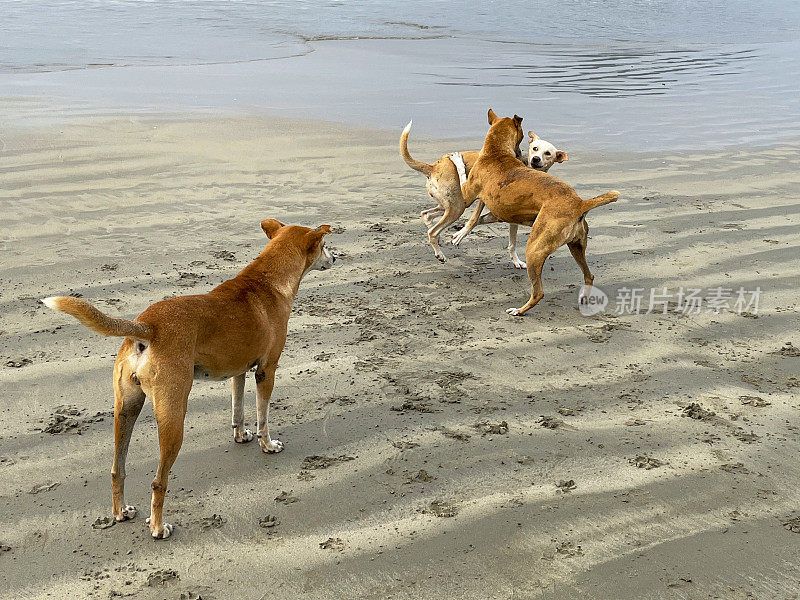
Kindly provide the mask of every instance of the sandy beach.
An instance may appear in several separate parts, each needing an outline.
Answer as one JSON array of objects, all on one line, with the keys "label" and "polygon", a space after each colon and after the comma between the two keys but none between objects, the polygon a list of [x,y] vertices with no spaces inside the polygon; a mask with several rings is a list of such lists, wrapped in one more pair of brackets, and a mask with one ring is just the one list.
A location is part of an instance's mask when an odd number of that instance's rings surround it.
[{"label": "sandy beach", "polygon": [[[571,140],[569,161],[550,170],[587,197],[618,188],[621,200],[591,213],[588,257],[598,285],[612,295],[619,288],[762,288],[758,313],[581,315],[576,302],[581,273],[564,247],[545,264],[545,299],[523,319],[504,314],[529,296],[529,278],[507,262],[505,225],[480,227],[440,265],[427,243],[418,211],[431,206],[421,175],[408,169],[396,152],[399,129],[369,130],[327,123],[213,116],[184,119],[79,117],[53,126],[5,131],[0,156],[0,285],[2,310],[0,372],[0,596],[7,598],[375,598],[578,598],[601,599],[798,598],[800,346],[798,330],[800,143],[699,152],[627,153],[583,149]],[[308,274],[295,306],[273,396],[272,423],[287,450],[265,456],[255,444],[239,446],[231,441],[229,385],[196,382],[190,398],[184,445],[173,470],[164,515],[178,527],[169,541],[153,542],[144,524],[158,449],[152,407],[148,402],[135,430],[128,462],[127,499],[141,510],[136,520],[104,528],[110,512],[110,468],[113,450],[111,369],[119,340],[101,338],[37,301],[52,294],[79,294],[113,316],[132,317],[164,296],[203,292],[239,272],[266,244],[258,222],[267,216],[303,225],[334,224],[329,243],[342,260],[334,270]],[[431,162],[446,152],[480,147],[481,139],[436,140],[415,129],[409,142],[413,156]],[[253,378],[247,381],[246,419],[256,418]]]}]

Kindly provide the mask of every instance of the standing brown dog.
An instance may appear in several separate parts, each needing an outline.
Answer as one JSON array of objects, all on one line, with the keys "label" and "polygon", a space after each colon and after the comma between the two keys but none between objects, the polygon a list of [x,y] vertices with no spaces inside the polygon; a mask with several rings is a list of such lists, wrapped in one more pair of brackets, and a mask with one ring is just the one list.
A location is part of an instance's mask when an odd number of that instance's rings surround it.
[{"label": "standing brown dog", "polygon": [[620,194],[614,190],[592,199],[582,200],[570,186],[555,177],[542,172],[525,168],[516,157],[516,149],[523,137],[520,116],[500,118],[491,109],[487,112],[490,128],[479,156],[467,177],[463,160],[458,153],[451,156],[461,179],[464,202],[467,206],[480,196],[474,214],[465,228],[467,232],[477,224],[484,203],[498,220],[532,226],[526,249],[526,264],[532,287],[532,293],[528,302],[520,308],[510,308],[506,310],[510,315],[521,316],[540,301],[543,296],[541,273],[544,263],[548,256],[565,243],[583,272],[585,285],[592,286],[594,278],[584,257],[589,233],[584,215],[591,209],[616,201]]},{"label": "standing brown dog", "polygon": [[117,521],[125,521],[136,516],[136,508],[124,503],[125,462],[133,427],[147,396],[152,400],[158,426],[160,461],[152,486],[151,517],[147,520],[153,538],[168,538],[174,527],[161,519],[169,472],[182,445],[188,397],[194,379],[231,379],[234,439],[240,443],[252,440],[252,434],[244,429],[243,396],[246,372],[254,368],[257,387],[257,435],[263,452],[281,452],[284,443],[270,438],[268,424],[269,404],[276,368],[286,340],[288,318],[302,278],[311,269],[323,270],[333,265],[335,259],[324,246],[324,236],[332,232],[329,224],[313,229],[297,226],[286,226],[273,218],[261,222],[262,229],[271,240],[257,258],[236,276],[205,294],[177,297],[155,303],[133,320],[109,317],[84,300],[68,296],[49,297],[42,301],[49,307],[72,315],[88,328],[103,335],[126,337],[116,357],[113,380],[115,395],[114,425],[115,433],[115,452],[112,470],[113,515]]}]

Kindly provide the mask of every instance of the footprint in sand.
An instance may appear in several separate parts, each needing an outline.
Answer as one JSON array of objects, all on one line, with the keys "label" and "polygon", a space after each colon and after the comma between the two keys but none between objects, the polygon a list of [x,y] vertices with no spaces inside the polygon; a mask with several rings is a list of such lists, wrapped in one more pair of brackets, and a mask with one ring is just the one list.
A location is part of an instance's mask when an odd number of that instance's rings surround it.
[{"label": "footprint in sand", "polygon": [[681,415],[683,417],[688,417],[696,420],[711,421],[716,414],[717,413],[706,409],[697,403],[691,403],[683,408]]},{"label": "footprint in sand", "polygon": [[423,509],[422,513],[431,514],[437,517],[444,518],[450,518],[456,516],[458,513],[458,509],[455,504],[442,500],[434,500],[427,508]]},{"label": "footprint in sand", "polygon": [[795,517],[797,518],[788,519],[783,522],[784,528],[793,533],[800,533],[800,517]]},{"label": "footprint in sand", "polygon": [[763,399],[761,397],[749,395],[739,396],[739,399],[743,405],[747,405],[753,407],[764,407],[772,405],[770,402]]},{"label": "footprint in sand", "polygon": [[277,518],[273,515],[266,515],[266,516],[259,518],[258,525],[259,523],[259,527],[270,530],[270,533],[274,532],[275,528],[279,522]]},{"label": "footprint in sand", "polygon": [[447,428],[443,426],[440,426],[434,429],[440,432],[446,437],[457,440],[467,442],[470,438],[470,436],[466,434]]},{"label": "footprint in sand", "polygon": [[555,417],[543,415],[538,418],[536,422],[541,426],[545,428],[553,430],[564,427],[566,425],[564,421]]},{"label": "footprint in sand", "polygon": [[321,549],[327,550],[331,550],[341,552],[345,549],[345,544],[341,538],[336,538],[330,537],[323,542],[318,543]]},{"label": "footprint in sand", "polygon": [[24,357],[22,358],[9,360],[4,364],[8,367],[13,368],[21,368],[31,364],[33,362],[30,358]]},{"label": "footprint in sand", "polygon": [[426,470],[422,469],[415,473],[407,471],[404,472],[405,484],[420,483],[428,483],[434,481],[436,477],[430,475]]},{"label": "footprint in sand", "polygon": [[180,579],[180,578],[176,570],[170,569],[163,569],[152,572],[148,575],[147,584],[150,587],[163,587]]},{"label": "footprint in sand", "polygon": [[557,558],[569,559],[577,557],[583,556],[584,552],[581,545],[577,545],[571,541],[557,542],[555,548],[544,552],[542,556],[542,560],[554,560]]},{"label": "footprint in sand", "polygon": [[202,530],[216,529],[220,528],[225,524],[225,520],[222,516],[217,514],[213,514],[212,516],[202,518],[199,523]]},{"label": "footprint in sand", "polygon": [[314,455],[305,457],[301,466],[301,470],[297,478],[304,481],[309,481],[315,478],[316,475],[310,471],[326,469],[334,465],[355,460],[355,457],[351,456],[343,455],[336,457]]},{"label": "footprint in sand", "polygon": [[632,465],[638,468],[642,468],[646,470],[651,470],[662,466],[666,464],[666,463],[658,459],[644,455],[639,455],[629,459],[628,462]]},{"label": "footprint in sand", "polygon": [[92,529],[103,530],[113,527],[116,523],[116,520],[112,517],[107,516],[105,517],[98,517],[92,524]]},{"label": "footprint in sand", "polygon": [[785,342],[782,348],[772,354],[776,354],[787,357],[800,357],[800,348],[793,346],[792,342]]},{"label": "footprint in sand", "polygon": [[505,421],[498,423],[492,423],[488,421],[481,421],[472,426],[484,436],[489,435],[504,435],[508,433],[509,429],[508,423]]},{"label": "footprint in sand", "polygon": [[60,482],[49,482],[47,483],[39,484],[32,487],[28,492],[30,494],[37,494],[53,490],[60,485]]},{"label": "footprint in sand", "polygon": [[111,416],[112,412],[98,412],[91,416],[82,417],[84,410],[72,405],[62,405],[56,407],[50,416],[50,420],[42,431],[54,435],[58,435],[72,432],[79,434],[88,429],[89,424],[103,421],[107,416]]},{"label": "footprint in sand", "polygon": [[720,469],[724,471],[729,473],[740,474],[748,474],[751,472],[740,462],[735,463],[728,463],[720,465]]},{"label": "footprint in sand", "polygon": [[391,442],[394,447],[402,451],[409,450],[420,446],[418,443],[408,441],[400,440],[398,441]]},{"label": "footprint in sand", "polygon": [[570,479],[571,480],[561,480],[557,483],[555,485],[559,492],[563,493],[567,493],[577,488],[577,486],[574,480]]},{"label": "footprint in sand", "polygon": [[291,489],[289,492],[283,491],[275,498],[275,501],[279,503],[289,504],[299,502],[300,499],[297,497],[292,495]]}]

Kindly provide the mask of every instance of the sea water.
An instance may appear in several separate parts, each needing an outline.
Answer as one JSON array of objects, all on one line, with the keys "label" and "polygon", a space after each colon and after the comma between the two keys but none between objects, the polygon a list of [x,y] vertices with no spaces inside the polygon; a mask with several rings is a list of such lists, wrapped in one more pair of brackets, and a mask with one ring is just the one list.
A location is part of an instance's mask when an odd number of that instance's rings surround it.
[{"label": "sea water", "polygon": [[[749,144],[767,145],[799,137],[800,125],[800,1],[778,0],[756,3],[739,0],[675,1],[555,0],[551,1],[463,2],[356,0],[326,1],[262,1],[174,0],[142,1],[44,0],[32,2],[0,0],[0,98],[6,100],[0,123],[38,116],[15,108],[14,99],[50,100],[62,116],[70,107],[114,111],[154,110],[190,114],[196,110],[227,110],[334,121],[399,129],[413,116],[416,135],[459,137],[484,134],[487,109],[525,116],[525,127],[558,143],[621,149],[690,149]],[[48,104],[35,105],[46,116]]]}]

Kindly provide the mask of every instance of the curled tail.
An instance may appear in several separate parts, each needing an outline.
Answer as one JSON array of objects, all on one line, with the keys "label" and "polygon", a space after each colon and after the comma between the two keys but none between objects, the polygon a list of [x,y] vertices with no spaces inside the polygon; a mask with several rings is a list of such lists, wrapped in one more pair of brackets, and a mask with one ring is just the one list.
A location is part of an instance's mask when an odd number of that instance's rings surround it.
[{"label": "curled tail", "polygon": [[581,201],[581,210],[584,215],[590,210],[595,208],[601,206],[614,202],[619,198],[620,194],[617,190],[613,190],[596,197]]},{"label": "curled tail", "polygon": [[42,299],[43,303],[49,308],[72,315],[85,326],[101,335],[131,337],[143,340],[149,340],[153,337],[151,330],[143,324],[125,319],[111,317],[103,313],[92,305],[84,300],[70,296],[55,296]]},{"label": "curled tail", "polygon": [[399,145],[400,155],[409,167],[424,174],[427,178],[431,176],[432,165],[413,159],[410,154],[407,147],[407,139],[412,126],[412,121],[409,122],[401,134]]}]

